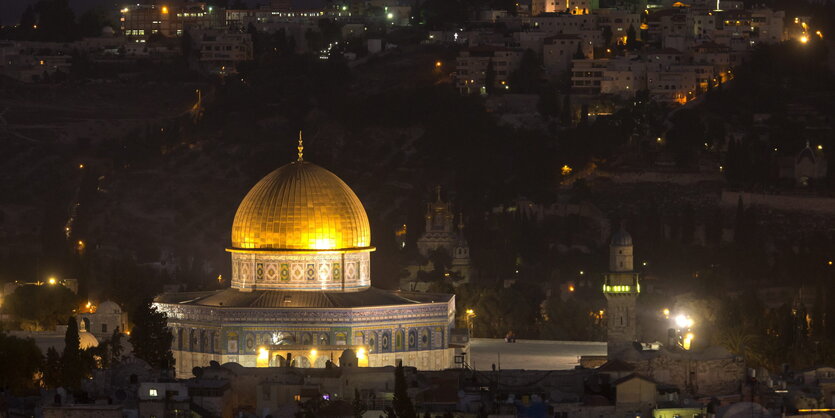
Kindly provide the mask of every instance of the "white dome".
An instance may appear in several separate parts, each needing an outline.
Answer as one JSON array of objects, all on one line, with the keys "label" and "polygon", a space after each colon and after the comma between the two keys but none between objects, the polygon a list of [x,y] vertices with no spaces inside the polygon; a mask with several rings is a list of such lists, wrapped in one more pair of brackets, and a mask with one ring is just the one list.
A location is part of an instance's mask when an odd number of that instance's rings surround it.
[{"label": "white dome", "polygon": [[121,314],[122,312],[121,307],[113,301],[107,301],[101,302],[96,309],[96,313],[113,314]]},{"label": "white dome", "polygon": [[79,331],[79,348],[83,350],[96,347],[100,344],[97,339],[94,335],[89,332],[85,331]]}]

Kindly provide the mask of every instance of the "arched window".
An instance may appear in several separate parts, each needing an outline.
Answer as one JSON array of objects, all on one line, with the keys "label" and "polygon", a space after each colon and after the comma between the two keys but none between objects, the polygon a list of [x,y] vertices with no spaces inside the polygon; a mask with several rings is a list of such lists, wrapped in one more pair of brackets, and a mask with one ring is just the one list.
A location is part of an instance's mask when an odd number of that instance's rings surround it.
[{"label": "arched window", "polygon": [[301,368],[310,368],[311,366],[310,360],[307,357],[303,356],[295,356],[293,361],[293,365],[296,367]]}]

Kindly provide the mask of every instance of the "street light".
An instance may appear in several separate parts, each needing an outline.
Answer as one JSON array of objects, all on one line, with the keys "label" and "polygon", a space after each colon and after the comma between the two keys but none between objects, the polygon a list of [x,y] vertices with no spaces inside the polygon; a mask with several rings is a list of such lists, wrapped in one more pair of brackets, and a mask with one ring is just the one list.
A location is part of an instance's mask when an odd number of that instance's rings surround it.
[{"label": "street light", "polygon": [[694,322],[691,318],[688,317],[683,314],[676,315],[675,322],[679,329],[689,328],[692,327]]},{"label": "street light", "polygon": [[684,338],[682,343],[682,347],[686,350],[690,350],[694,337],[694,333],[687,333]]},{"label": "street light", "polygon": [[48,283],[51,285],[55,285],[57,283],[57,279],[54,277],[49,277],[48,279]]},{"label": "street light", "polygon": [[473,309],[467,309],[466,312],[466,317],[468,333],[468,337],[471,337],[473,333],[472,331],[473,327],[472,318],[474,318],[476,315]]}]

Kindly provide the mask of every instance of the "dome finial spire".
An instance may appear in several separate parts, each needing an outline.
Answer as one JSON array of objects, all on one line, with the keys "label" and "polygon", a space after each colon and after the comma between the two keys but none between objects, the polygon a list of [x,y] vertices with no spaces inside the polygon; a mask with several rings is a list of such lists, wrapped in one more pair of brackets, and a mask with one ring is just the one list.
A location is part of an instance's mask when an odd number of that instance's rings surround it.
[{"label": "dome finial spire", "polygon": [[297,161],[302,163],[303,159],[303,151],[304,147],[303,145],[302,130],[299,130],[299,134],[298,145],[297,150],[298,148],[298,157]]}]

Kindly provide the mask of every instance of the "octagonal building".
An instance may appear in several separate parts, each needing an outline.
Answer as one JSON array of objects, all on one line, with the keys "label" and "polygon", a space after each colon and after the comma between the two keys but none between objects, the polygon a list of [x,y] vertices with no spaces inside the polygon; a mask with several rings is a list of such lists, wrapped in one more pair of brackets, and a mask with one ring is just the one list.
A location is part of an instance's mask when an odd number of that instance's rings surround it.
[{"label": "octagonal building", "polygon": [[452,367],[454,350],[449,347],[450,330],[454,326],[455,304],[454,295],[391,291],[372,287],[370,274],[371,232],[367,215],[358,197],[338,176],[323,168],[303,160],[300,148],[299,159],[268,174],[247,193],[237,210],[231,232],[232,279],[230,288],[216,291],[167,293],[155,298],[155,306],[168,314],[168,324],[174,336],[173,347],[177,377],[189,377],[194,366],[206,366],[213,360],[221,363],[236,362],[246,366],[268,366],[325,367],[328,361],[338,364],[341,353],[348,348],[354,349],[359,367],[394,365],[398,362],[425,370],[436,370]]}]

